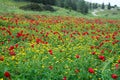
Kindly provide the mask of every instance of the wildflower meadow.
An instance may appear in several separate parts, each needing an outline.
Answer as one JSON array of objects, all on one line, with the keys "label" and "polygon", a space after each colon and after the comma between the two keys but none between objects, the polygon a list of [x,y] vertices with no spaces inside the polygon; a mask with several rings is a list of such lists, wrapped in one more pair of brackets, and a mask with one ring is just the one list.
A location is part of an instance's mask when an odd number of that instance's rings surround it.
[{"label": "wildflower meadow", "polygon": [[9,14],[5,14],[1,16],[0,17],[0,80],[120,80],[120,20],[109,19],[99,18],[90,19],[84,18],[57,16],[31,15]]}]

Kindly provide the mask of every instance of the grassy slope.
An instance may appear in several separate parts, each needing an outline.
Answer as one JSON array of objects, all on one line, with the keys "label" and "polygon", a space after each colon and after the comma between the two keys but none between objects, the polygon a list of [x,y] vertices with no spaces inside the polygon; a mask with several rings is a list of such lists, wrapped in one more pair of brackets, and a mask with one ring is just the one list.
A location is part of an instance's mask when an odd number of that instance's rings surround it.
[{"label": "grassy slope", "polygon": [[115,10],[106,10],[98,12],[97,15],[101,16],[99,17],[107,18],[120,19],[120,11],[113,9]]},{"label": "grassy slope", "polygon": [[0,0],[0,13],[10,13],[25,14],[36,14],[45,15],[52,16],[50,15],[57,16],[69,16],[84,17],[89,17],[87,16],[91,17],[91,14],[85,15],[82,14],[78,12],[74,11],[69,12],[69,10],[63,8],[57,7],[54,6],[54,8],[58,11],[53,12],[47,11],[38,12],[40,11],[26,11],[19,9],[19,7],[30,3],[28,2],[16,2],[12,0]]},{"label": "grassy slope", "polygon": [[[47,11],[38,12],[40,11],[26,11],[19,9],[19,7],[30,3],[31,2],[16,2],[12,0],[0,0],[0,14],[3,13],[9,13],[24,14],[34,14],[41,15],[45,15],[52,16],[50,15],[55,16],[73,16],[78,17],[93,18],[109,18],[120,19],[120,11],[117,11],[116,10],[117,15],[113,15],[113,12],[115,12],[115,11],[111,11],[107,10],[96,13],[100,16],[98,16],[96,17],[91,14],[91,10],[89,14],[85,15],[82,14],[78,12],[74,11],[69,12],[69,10],[63,8],[57,7],[54,6],[54,8],[58,11],[53,12]],[[107,14],[108,14],[108,16],[104,16]]]}]

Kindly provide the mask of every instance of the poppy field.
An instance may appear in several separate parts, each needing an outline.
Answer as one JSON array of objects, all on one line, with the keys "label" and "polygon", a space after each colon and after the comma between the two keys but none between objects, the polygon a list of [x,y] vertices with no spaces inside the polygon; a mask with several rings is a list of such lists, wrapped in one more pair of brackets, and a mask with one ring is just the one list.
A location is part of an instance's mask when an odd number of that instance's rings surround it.
[{"label": "poppy field", "polygon": [[0,80],[115,80],[120,80],[120,20],[104,19],[99,18],[98,20],[97,18],[91,19],[83,18],[71,17],[55,16],[31,15],[6,14],[0,16]]}]

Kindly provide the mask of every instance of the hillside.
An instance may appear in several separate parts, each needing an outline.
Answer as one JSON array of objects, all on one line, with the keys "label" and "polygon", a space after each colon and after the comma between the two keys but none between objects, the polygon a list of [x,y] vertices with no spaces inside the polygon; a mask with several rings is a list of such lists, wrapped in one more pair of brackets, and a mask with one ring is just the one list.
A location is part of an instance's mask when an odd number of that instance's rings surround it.
[{"label": "hillside", "polygon": [[120,19],[120,9],[119,11],[115,9],[111,10],[105,10],[99,11],[98,9],[98,12],[96,13],[97,15],[107,18],[105,17],[111,18]]},{"label": "hillside", "polygon": [[18,8],[20,7],[31,3],[29,2],[16,2],[12,0],[0,0],[0,13],[9,13],[24,14],[32,14],[45,15],[52,16],[50,15],[57,16],[70,16],[83,17],[81,16],[85,17],[87,15],[84,15],[78,12],[71,10],[71,12],[69,12],[69,10],[62,8],[54,6],[53,6],[56,11],[55,12],[45,11],[40,11],[42,12],[36,11],[25,11]]},{"label": "hillside", "polygon": [[21,14],[32,14],[41,15],[56,16],[70,16],[81,17],[92,18],[96,18],[94,17],[99,18],[110,18],[119,19],[120,17],[120,11],[114,10],[102,10],[102,11],[98,9],[97,10],[96,15],[97,15],[99,16],[95,16],[94,14],[91,13],[94,13],[94,10],[88,11],[90,12],[86,15],[84,15],[79,12],[72,10],[71,11],[71,12],[67,9],[54,6],[52,7],[57,11],[52,12],[48,11],[31,11],[21,10],[20,7],[31,3],[29,2],[16,2],[12,0],[0,0],[0,14],[8,13]]}]

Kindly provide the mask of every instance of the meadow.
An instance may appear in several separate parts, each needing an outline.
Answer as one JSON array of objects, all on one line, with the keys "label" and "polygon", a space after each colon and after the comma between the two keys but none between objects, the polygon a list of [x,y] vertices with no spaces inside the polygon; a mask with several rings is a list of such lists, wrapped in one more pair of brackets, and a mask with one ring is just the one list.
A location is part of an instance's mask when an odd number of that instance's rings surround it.
[{"label": "meadow", "polygon": [[0,80],[111,80],[115,79],[116,80],[120,80],[120,20],[107,19],[99,18],[90,19],[84,18],[71,17],[59,16],[53,16],[33,15],[11,14],[6,13],[0,16]]}]

